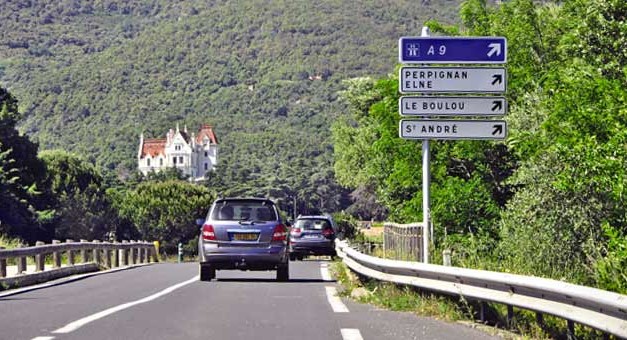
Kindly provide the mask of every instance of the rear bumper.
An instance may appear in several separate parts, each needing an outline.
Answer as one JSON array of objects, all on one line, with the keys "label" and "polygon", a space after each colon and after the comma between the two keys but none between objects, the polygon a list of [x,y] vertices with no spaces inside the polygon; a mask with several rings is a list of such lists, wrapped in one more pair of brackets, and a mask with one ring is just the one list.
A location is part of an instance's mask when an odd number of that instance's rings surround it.
[{"label": "rear bumper", "polygon": [[330,240],[326,240],[324,241],[308,241],[294,242],[290,243],[289,248],[289,252],[293,254],[316,255],[336,255],[335,247],[334,246],[334,242]]},{"label": "rear bumper", "polygon": [[264,270],[274,270],[280,265],[285,265],[288,261],[287,247],[278,245],[262,248],[240,247],[219,247],[209,244],[204,244],[201,249],[200,260],[200,265],[208,265],[216,269]]}]

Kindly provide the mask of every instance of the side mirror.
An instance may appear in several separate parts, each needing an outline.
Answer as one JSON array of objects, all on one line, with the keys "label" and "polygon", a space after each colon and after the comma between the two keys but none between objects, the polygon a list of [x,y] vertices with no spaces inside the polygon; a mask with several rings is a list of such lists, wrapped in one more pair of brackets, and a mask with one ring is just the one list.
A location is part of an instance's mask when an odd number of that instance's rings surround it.
[{"label": "side mirror", "polygon": [[197,219],[196,220],[196,225],[198,226],[202,226],[204,224],[205,220],[201,218]]}]

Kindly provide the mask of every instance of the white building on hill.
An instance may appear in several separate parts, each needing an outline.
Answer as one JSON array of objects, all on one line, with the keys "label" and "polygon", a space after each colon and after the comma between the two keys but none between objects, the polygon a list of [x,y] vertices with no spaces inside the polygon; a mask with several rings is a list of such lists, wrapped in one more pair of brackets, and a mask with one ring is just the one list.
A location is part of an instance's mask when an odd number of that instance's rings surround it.
[{"label": "white building on hill", "polygon": [[179,169],[191,179],[196,181],[204,179],[205,174],[209,171],[214,171],[217,163],[218,145],[217,139],[210,125],[202,125],[197,134],[193,133],[189,134],[186,126],[181,132],[177,123],[176,130],[170,129],[165,138],[148,139],[144,139],[143,132],[140,136],[138,156],[138,169],[145,175],[152,171],[158,171],[170,167],[174,167]]}]

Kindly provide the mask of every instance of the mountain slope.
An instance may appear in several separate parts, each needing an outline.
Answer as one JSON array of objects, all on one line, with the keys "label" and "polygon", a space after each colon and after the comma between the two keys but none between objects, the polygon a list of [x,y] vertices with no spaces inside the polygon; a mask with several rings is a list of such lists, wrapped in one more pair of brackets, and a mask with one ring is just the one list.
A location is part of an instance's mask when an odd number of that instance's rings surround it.
[{"label": "mountain slope", "polygon": [[261,1],[181,1],[174,5],[166,1],[128,2],[123,6],[113,1],[44,1],[28,6],[0,0],[6,25],[0,25],[5,41],[0,42],[0,86],[7,87],[20,101],[20,109],[27,116],[20,127],[45,148],[62,148],[85,155],[99,166],[125,173],[134,169],[139,133],[144,132],[147,137],[159,137],[178,123],[193,130],[201,123],[213,124],[221,144],[221,163],[225,174],[247,168],[266,175],[279,164],[305,160],[313,165],[330,168],[330,125],[346,108],[336,97],[342,80],[359,76],[382,76],[395,70],[398,36],[419,34],[421,24],[430,18],[452,23],[461,0],[431,2],[401,1]]}]

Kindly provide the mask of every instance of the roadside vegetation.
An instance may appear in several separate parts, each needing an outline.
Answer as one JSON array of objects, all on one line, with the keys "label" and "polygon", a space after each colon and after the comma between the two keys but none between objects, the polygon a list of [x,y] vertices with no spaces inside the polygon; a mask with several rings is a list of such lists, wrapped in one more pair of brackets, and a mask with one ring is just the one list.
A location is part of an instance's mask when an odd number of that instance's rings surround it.
[{"label": "roadside vegetation", "polygon": [[[440,254],[445,248],[453,251],[453,265],[465,267],[548,277],[627,294],[627,218],[625,201],[627,184],[627,70],[627,52],[621,46],[627,46],[627,3],[619,0],[575,0],[560,4],[518,0],[508,1],[499,6],[490,6],[486,1],[468,0],[460,8],[462,24],[458,27],[429,22],[433,34],[481,36],[505,36],[508,40],[508,98],[510,111],[506,117],[509,127],[509,137],[502,143],[475,141],[436,141],[431,143],[431,214],[435,232],[433,253]],[[398,79],[395,72],[388,77],[346,80],[347,90],[341,94],[350,104],[352,116],[334,123],[335,174],[340,184],[352,188],[369,188],[388,212],[388,220],[400,223],[422,221],[421,144],[398,138]]]}]

